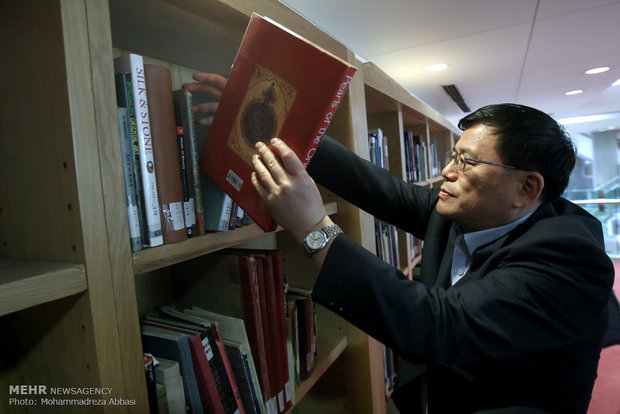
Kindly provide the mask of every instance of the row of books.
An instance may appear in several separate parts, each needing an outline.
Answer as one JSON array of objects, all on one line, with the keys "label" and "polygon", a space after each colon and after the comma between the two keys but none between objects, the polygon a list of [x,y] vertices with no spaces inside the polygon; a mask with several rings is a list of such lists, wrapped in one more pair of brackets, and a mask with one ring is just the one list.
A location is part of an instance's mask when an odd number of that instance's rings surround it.
[{"label": "row of books", "polygon": [[201,171],[199,164],[199,156],[206,137],[197,135],[192,111],[193,95],[181,89],[173,90],[170,71],[165,67],[145,63],[141,55],[127,53],[114,60],[116,89],[125,188],[132,250],[137,251],[145,247],[152,247],[185,240],[190,237],[212,231],[226,230],[247,224],[249,220],[235,205],[230,198]]},{"label": "row of books", "polygon": [[[184,389],[183,393],[185,405],[193,413],[247,413],[276,414],[287,412],[295,402],[294,391],[295,383],[308,377],[312,371],[316,354],[316,343],[314,307],[308,290],[289,287],[282,272],[282,256],[280,250],[229,250],[203,258],[201,266],[209,266],[216,277],[210,278],[207,289],[201,289],[201,306],[191,305],[184,308],[160,307],[158,312],[142,318],[142,336],[144,352],[153,356],[155,360],[174,361],[178,363]],[[166,395],[170,392],[178,399],[179,391],[171,391],[166,383]],[[154,396],[151,407],[158,405]],[[157,396],[156,390],[149,395]]]},{"label": "row of books", "polygon": [[437,177],[441,175],[442,166],[440,161],[439,152],[439,145],[437,140],[430,141],[428,148],[423,136],[419,135],[415,135],[412,131],[406,130],[404,134],[405,160],[406,172],[406,181],[413,183],[422,181],[426,181],[433,177]]},{"label": "row of books", "polygon": [[[376,252],[377,256],[386,262],[398,268],[400,261],[398,243],[398,233],[395,226],[387,224],[375,219],[375,234]],[[378,128],[369,130],[368,137],[369,142],[370,160],[374,164],[389,170],[389,158],[387,138],[381,129]],[[392,350],[384,345],[382,347],[385,394],[387,398],[395,387],[397,379],[396,374],[396,356]]]},{"label": "row of books", "polygon": [[388,142],[387,137],[380,128],[368,130],[369,157],[372,163],[388,170],[389,170],[389,161]]}]

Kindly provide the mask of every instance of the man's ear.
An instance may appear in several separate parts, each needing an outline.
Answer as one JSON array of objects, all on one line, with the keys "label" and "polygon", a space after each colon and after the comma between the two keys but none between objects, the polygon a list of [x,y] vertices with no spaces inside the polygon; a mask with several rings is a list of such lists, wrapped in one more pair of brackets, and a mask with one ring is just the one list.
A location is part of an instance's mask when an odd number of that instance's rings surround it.
[{"label": "man's ear", "polygon": [[537,201],[542,193],[544,186],[544,178],[540,173],[533,171],[523,171],[522,176],[520,181],[519,194],[515,207],[525,207]]}]

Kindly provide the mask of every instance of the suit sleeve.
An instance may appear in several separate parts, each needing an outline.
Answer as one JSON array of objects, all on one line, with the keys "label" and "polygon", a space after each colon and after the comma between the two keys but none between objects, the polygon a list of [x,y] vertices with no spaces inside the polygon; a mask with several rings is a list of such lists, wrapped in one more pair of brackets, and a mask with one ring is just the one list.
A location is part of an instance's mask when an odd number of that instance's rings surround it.
[{"label": "suit sleeve", "polygon": [[378,218],[395,225],[421,239],[425,236],[427,222],[436,204],[438,190],[431,190],[407,183],[398,178],[391,175],[388,171],[373,164],[354,153],[328,136],[324,136],[314,157],[308,167],[308,172],[315,181],[356,206]]}]

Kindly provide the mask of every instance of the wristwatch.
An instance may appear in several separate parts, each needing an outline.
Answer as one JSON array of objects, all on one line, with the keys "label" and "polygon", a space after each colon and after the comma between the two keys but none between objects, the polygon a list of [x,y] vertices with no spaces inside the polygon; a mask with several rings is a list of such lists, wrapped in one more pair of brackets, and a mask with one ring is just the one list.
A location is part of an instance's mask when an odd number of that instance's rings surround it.
[{"label": "wristwatch", "polygon": [[344,232],[338,225],[334,224],[333,225],[327,226],[317,230],[310,231],[306,236],[303,241],[304,251],[307,256],[310,257],[325,247],[330,240],[340,234]]}]

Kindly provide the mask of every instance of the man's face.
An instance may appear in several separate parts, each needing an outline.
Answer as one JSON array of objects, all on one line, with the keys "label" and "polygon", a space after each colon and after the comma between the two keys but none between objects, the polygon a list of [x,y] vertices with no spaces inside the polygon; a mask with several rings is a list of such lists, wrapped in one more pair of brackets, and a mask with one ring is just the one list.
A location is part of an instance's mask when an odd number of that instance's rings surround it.
[{"label": "man's face", "polygon": [[[456,222],[466,232],[477,231],[506,224],[514,220],[512,207],[519,190],[518,173],[514,170],[498,166],[474,162],[466,165],[464,170],[457,169],[454,162],[450,162],[441,172],[445,180],[441,187],[439,198],[436,208],[439,214]],[[493,128],[483,124],[477,124],[465,130],[455,146],[455,152],[469,157],[490,162],[503,163],[495,148],[497,138],[493,133]]]}]

